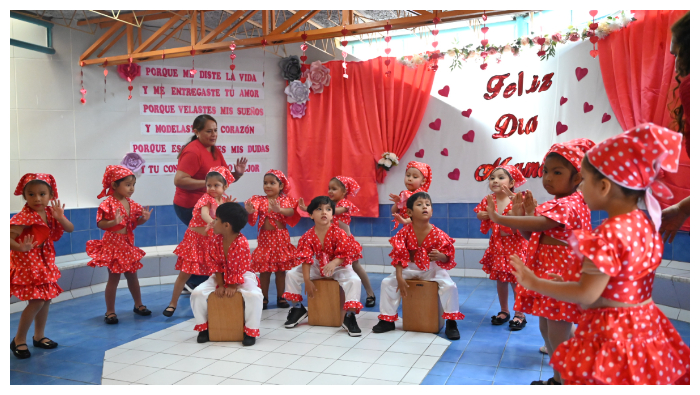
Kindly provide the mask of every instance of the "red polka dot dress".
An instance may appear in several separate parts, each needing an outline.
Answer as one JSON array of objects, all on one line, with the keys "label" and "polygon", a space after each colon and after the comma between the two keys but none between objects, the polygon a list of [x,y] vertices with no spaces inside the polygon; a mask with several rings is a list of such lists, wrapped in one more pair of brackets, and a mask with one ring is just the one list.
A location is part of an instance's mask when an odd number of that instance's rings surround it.
[{"label": "red polka dot dress", "polygon": [[[582,259],[574,254],[570,246],[546,245],[540,243],[541,237],[546,235],[566,243],[574,229],[591,230],[590,210],[583,200],[583,196],[579,191],[571,195],[560,199],[551,200],[538,206],[536,210],[536,215],[544,216],[561,224],[561,226],[542,232],[532,232],[527,248],[526,266],[534,272],[540,278],[549,279],[548,273],[556,273],[563,277],[564,281],[579,281]],[[578,305],[557,300],[526,289],[519,284],[516,288],[515,310],[556,321],[565,321],[577,324],[580,314]]]},{"label": "red polka dot dress", "polygon": [[193,216],[182,240],[173,252],[178,256],[174,269],[190,274],[210,276],[214,271],[207,262],[206,257],[207,251],[214,231],[210,229],[207,237],[191,229],[199,227],[206,227],[207,223],[202,218],[201,209],[204,207],[209,207],[209,214],[211,218],[215,218],[218,204],[214,198],[208,194],[204,194],[198,201],[193,210]]},{"label": "red polka dot dress", "polygon": [[[574,337],[561,344],[551,356],[550,363],[569,384],[609,384],[616,385],[639,384],[689,384],[690,372],[690,351],[670,321],[651,300],[648,304],[633,307],[583,309]],[[638,304],[651,299],[655,272],[662,260],[663,243],[659,234],[641,210],[636,210],[629,213],[606,219],[594,232],[574,230],[570,243],[574,251],[588,259],[603,273],[611,277],[601,296],[609,300],[630,304]]]},{"label": "red polka dot dress", "polygon": [[28,226],[15,241],[23,240],[27,235],[32,234],[35,241],[41,244],[27,252],[10,251],[10,294],[23,301],[35,299],[44,300],[50,300],[58,296],[64,290],[56,283],[61,276],[60,270],[55,264],[55,255],[54,242],[59,240],[63,234],[63,226],[52,217],[50,208],[45,208],[47,222],[45,222],[37,212],[25,205],[21,211],[13,216],[10,221],[11,225]]},{"label": "red polka dot dress", "polygon": [[[142,206],[130,199],[126,198],[129,205],[129,214],[122,203],[112,196],[108,196],[100,205],[97,210],[96,223],[105,220],[113,220],[118,211],[122,217],[122,222],[112,228],[105,231],[102,240],[91,240],[86,243],[86,252],[92,259],[87,265],[93,267],[107,267],[111,273],[134,273],[143,267],[140,261],[145,255],[144,251],[134,245],[134,230],[143,210]],[[122,229],[126,229],[126,233],[116,233]]]},{"label": "red polka dot dress", "polygon": [[[516,255],[525,260],[528,241],[516,230],[495,223],[487,219],[481,222],[480,231],[484,234],[488,234],[489,230],[492,231],[489,241],[489,245],[481,261],[483,271],[488,274],[490,279],[504,282],[513,283],[517,282],[511,271],[512,267],[509,260],[511,255]],[[485,197],[481,202],[473,211],[477,213],[482,211],[486,211],[487,205],[487,198]],[[505,215],[512,210],[512,203],[511,201],[502,213]],[[495,209],[498,210],[496,195],[492,194]],[[504,237],[501,232],[509,234]]]},{"label": "red polka dot dress", "polygon": [[[276,221],[293,226],[298,223],[300,216],[296,210],[298,203],[286,194],[280,194],[277,199],[280,208],[291,208],[295,209],[294,215],[289,217],[270,211],[267,196],[257,195],[250,198],[249,200],[255,209],[254,213],[249,214],[248,222],[252,227],[258,221],[258,244],[252,255],[252,270],[259,273],[268,272],[287,271],[295,266],[296,247],[290,242],[290,236],[286,226],[278,230]],[[261,227],[266,221],[273,226],[275,230],[265,230]]]},{"label": "red polka dot dress", "polygon": [[360,209],[347,199],[345,197],[336,203],[336,209],[340,207],[347,208],[347,211],[341,214],[334,215],[333,220],[334,225],[338,226],[340,221],[346,225],[348,225],[352,222],[351,216],[359,213]]}]

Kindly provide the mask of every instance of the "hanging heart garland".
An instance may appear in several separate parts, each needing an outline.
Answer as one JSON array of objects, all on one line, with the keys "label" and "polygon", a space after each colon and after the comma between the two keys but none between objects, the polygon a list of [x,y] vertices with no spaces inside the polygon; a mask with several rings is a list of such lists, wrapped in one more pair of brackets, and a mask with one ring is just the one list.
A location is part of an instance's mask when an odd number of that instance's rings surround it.
[{"label": "hanging heart garland", "polygon": [[[347,69],[347,63],[346,61],[347,53],[344,48],[342,52],[343,61],[342,65],[343,69],[343,78],[347,79],[348,78]],[[345,24],[342,29],[341,32],[343,35],[343,41],[341,41],[341,45],[345,48],[348,42],[346,38],[347,32],[349,31],[345,28]]]},{"label": "hanging heart garland", "polygon": [[80,80],[81,87],[80,92],[82,97],[81,97],[80,101],[83,106],[86,102],[85,95],[87,91],[85,90],[83,82],[83,68],[85,64],[85,62],[84,61],[80,61],[80,68],[81,66],[80,72],[80,76],[81,82]]}]

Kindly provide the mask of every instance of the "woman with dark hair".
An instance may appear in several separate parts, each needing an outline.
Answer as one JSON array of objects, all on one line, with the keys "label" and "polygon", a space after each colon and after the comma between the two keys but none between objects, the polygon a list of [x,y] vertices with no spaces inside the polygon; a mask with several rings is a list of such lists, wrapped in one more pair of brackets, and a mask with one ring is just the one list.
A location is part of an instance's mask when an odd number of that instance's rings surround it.
[{"label": "woman with dark hair", "polygon": [[[680,104],[672,112],[677,129],[684,136],[686,152],[690,158],[690,43],[690,11],[671,26],[672,35],[671,52],[675,57],[676,80],[679,84],[674,90],[674,97],[677,92],[680,97]],[[662,235],[664,242],[672,242],[676,233],[690,215],[690,195],[679,202],[662,210],[662,224],[659,231]]]}]

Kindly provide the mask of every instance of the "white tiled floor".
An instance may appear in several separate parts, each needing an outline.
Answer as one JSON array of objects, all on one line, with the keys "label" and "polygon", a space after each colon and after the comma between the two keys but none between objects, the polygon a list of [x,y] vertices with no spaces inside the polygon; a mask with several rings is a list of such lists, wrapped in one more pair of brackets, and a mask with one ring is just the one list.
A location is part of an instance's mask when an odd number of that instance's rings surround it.
[{"label": "white tiled floor", "polygon": [[349,337],[343,328],[311,327],[304,321],[297,327],[290,330],[283,327],[286,310],[265,310],[261,327],[261,336],[252,347],[243,348],[240,342],[222,342],[196,343],[193,319],[125,344],[105,352],[102,383],[111,385],[134,384],[165,385],[254,385],[267,384],[300,385],[374,385],[419,384],[436,363],[449,344],[447,340],[431,334],[404,332],[399,320],[396,331],[383,334],[371,334],[371,328],[377,321],[377,312],[365,312],[358,315],[358,325],[364,330],[361,337]]}]

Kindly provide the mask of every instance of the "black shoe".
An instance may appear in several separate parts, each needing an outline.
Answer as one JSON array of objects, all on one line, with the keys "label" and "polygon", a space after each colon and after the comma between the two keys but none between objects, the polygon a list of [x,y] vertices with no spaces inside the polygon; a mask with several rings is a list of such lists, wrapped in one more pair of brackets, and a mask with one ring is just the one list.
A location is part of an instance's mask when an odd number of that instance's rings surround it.
[{"label": "black shoe", "polygon": [[280,308],[289,308],[290,306],[286,299],[281,297],[277,297],[277,307]]},{"label": "black shoe", "polygon": [[308,316],[307,309],[303,306],[296,308],[291,308],[288,313],[287,320],[284,325],[287,328],[292,328],[298,325],[302,320]]},{"label": "black shoe", "polygon": [[376,298],[375,296],[368,296],[366,299],[365,306],[370,308],[375,306]]},{"label": "black shoe", "polygon": [[[497,315],[491,317],[491,321],[492,325],[501,325],[507,322],[510,318],[510,314],[507,312],[500,311]],[[498,316],[502,314],[505,314],[506,316],[505,318],[501,318]]]},{"label": "black shoe", "polygon": [[[524,315],[523,316],[519,316],[516,314],[513,320],[510,320],[509,325],[509,329],[512,331],[519,331],[523,329],[526,325],[527,321]],[[517,319],[518,321],[515,320]]]},{"label": "black shoe", "polygon": [[[142,305],[138,307],[134,307],[133,312],[141,316],[147,316],[151,315],[152,312],[143,305]],[[140,308],[144,307],[143,308],[143,309]]]},{"label": "black shoe", "polygon": [[269,299],[265,298],[263,300],[263,310],[267,310],[268,306],[268,300]]},{"label": "black shoe", "polygon": [[109,314],[105,314],[104,321],[107,324],[111,324],[109,325],[116,324],[119,322],[117,317],[115,313],[111,313]]},{"label": "black shoe", "polygon": [[395,330],[395,324],[396,323],[382,320],[380,320],[378,324],[373,327],[372,330],[375,333],[382,333],[390,331]]},{"label": "black shoe", "polygon": [[546,381],[539,380],[537,381],[532,381],[530,385],[561,385],[561,383],[555,380],[553,376]]},{"label": "black shoe", "polygon": [[250,346],[254,345],[256,341],[255,337],[248,336],[247,334],[244,334],[244,338],[242,342],[242,345],[245,346]]},{"label": "black shoe", "polygon": [[445,334],[448,339],[451,340],[459,340],[460,338],[460,334],[455,320],[446,320]]},{"label": "black shoe", "polygon": [[32,338],[34,347],[46,349],[53,349],[57,347],[59,344],[45,337],[37,341]]},{"label": "black shoe", "polygon": [[361,330],[357,324],[355,314],[349,314],[351,315],[346,315],[342,324],[342,327],[348,331],[349,336],[354,337],[361,336]]},{"label": "black shoe", "polygon": [[163,311],[163,315],[167,317],[172,317],[173,314],[176,309],[176,307],[169,306]]},{"label": "black shoe", "polygon": [[209,342],[209,335],[208,330],[200,331],[197,337],[197,343],[204,343]]},{"label": "black shoe", "polygon": [[10,345],[11,351],[12,351],[14,356],[19,359],[25,359],[30,357],[31,355],[30,351],[27,349],[23,350],[19,350],[18,347],[25,346],[26,348],[27,344],[22,344],[16,345],[15,342],[14,337]]}]

